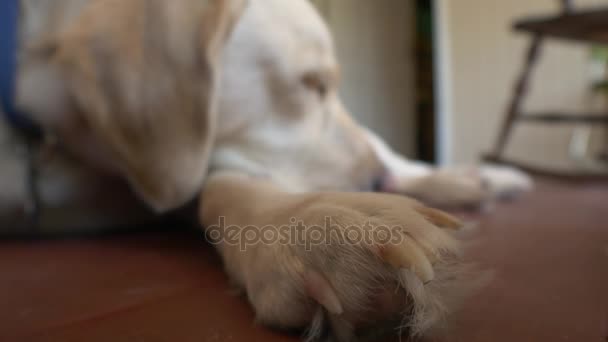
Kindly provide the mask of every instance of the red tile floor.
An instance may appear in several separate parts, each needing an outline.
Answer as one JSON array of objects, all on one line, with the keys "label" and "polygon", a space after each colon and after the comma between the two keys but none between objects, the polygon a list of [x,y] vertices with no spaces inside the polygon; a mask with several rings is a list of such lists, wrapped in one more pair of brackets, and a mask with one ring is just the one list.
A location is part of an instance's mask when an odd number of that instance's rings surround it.
[{"label": "red tile floor", "polygon": [[[232,295],[218,259],[200,235],[172,230],[169,226],[166,233],[141,233],[90,239],[35,241],[0,241],[0,341],[84,341],[88,342],[153,341],[296,341],[291,337],[256,326],[251,311],[243,300]],[[608,184],[570,185],[543,181],[536,191],[515,202],[499,205],[493,213],[482,217],[478,234],[468,251],[472,258],[495,270],[495,276],[489,285],[468,302],[454,318],[455,330],[438,342],[514,341],[585,341],[608,342]]]}]

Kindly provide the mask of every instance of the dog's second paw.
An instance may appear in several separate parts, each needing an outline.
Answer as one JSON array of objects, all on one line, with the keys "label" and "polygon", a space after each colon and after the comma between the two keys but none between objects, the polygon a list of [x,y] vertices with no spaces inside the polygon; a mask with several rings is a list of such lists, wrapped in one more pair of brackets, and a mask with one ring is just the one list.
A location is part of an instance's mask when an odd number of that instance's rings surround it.
[{"label": "dog's second paw", "polygon": [[[236,283],[244,288],[260,323],[281,328],[309,328],[308,336],[313,341],[327,336],[339,341],[353,341],[357,329],[378,321],[396,319],[413,335],[422,334],[443,320],[455,304],[468,290],[467,284],[471,279],[466,267],[461,261],[458,243],[451,237],[450,230],[459,228],[460,222],[447,214],[427,207],[399,195],[330,193],[298,196],[298,200],[281,203],[273,210],[256,217],[257,228],[252,226],[231,235],[232,242],[220,248],[228,272]],[[235,234],[247,239],[248,243],[239,243]]]},{"label": "dog's second paw", "polygon": [[534,187],[534,183],[531,177],[522,171],[512,167],[485,164],[480,167],[480,174],[485,181],[493,197],[500,199],[511,198],[523,193],[531,191]]},{"label": "dog's second paw", "polygon": [[414,197],[430,205],[445,208],[478,208],[482,206],[491,199],[491,193],[488,184],[477,168],[467,167],[452,167],[437,170],[426,176],[414,179],[399,179],[395,181],[394,192],[400,193]]},{"label": "dog's second paw", "polygon": [[430,204],[442,207],[483,208],[495,200],[509,199],[530,191],[534,188],[534,183],[531,177],[516,168],[486,164],[479,166],[459,166],[440,169],[428,176],[414,182],[414,191],[410,194]]}]

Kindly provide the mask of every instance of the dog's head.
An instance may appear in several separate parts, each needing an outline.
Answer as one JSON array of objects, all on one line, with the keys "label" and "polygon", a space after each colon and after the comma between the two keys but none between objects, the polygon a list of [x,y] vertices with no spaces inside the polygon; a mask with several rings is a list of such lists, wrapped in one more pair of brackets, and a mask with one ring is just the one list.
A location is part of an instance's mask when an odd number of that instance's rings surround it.
[{"label": "dog's head", "polygon": [[374,183],[383,176],[384,170],[369,143],[366,134],[345,109],[339,95],[340,72],[331,35],[325,24],[308,0],[252,0],[236,27],[225,49],[223,61],[223,75],[219,97],[218,138],[212,161],[214,167],[234,169],[268,175],[283,186],[295,190],[309,191],[314,190],[371,190]]},{"label": "dog's head", "polygon": [[127,179],[137,194],[155,209],[162,211],[176,207],[197,196],[207,171],[211,145],[214,139],[216,89],[221,51],[233,27],[246,5],[246,0],[132,0],[104,0],[90,2],[77,17],[44,47],[63,81],[69,112],[53,123],[65,145],[77,155]]},{"label": "dog's head", "polygon": [[180,206],[198,194],[210,165],[219,168],[234,168],[247,172],[268,174],[286,187],[297,190],[369,190],[384,171],[362,130],[345,109],[338,95],[339,70],[330,33],[320,17],[307,0],[131,0],[99,0],[90,2],[84,10],[45,47],[63,80],[69,112],[53,123],[65,145],[80,157],[127,179],[137,194],[155,209],[162,211]]}]

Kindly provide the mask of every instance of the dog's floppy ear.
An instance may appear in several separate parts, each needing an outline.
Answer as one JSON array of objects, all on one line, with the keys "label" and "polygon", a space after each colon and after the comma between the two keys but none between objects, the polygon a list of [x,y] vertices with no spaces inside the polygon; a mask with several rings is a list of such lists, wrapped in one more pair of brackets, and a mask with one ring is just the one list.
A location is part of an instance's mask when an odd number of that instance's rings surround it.
[{"label": "dog's floppy ear", "polygon": [[207,164],[213,139],[215,119],[215,92],[218,76],[221,50],[246,4],[246,0],[94,0],[73,23],[59,36],[54,45],[54,59],[67,83],[68,91],[73,101],[78,117],[96,141],[143,200],[159,211],[172,209],[192,199],[199,191],[207,171]]}]

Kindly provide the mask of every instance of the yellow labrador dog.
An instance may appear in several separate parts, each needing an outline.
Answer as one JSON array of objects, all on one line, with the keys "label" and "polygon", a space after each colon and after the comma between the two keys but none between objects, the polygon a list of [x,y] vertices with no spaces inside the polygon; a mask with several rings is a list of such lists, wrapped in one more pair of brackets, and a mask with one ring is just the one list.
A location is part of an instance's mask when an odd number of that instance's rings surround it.
[{"label": "yellow labrador dog", "polygon": [[42,215],[38,223],[42,231],[85,229],[138,222],[182,206],[200,196],[199,218],[224,260],[226,270],[236,286],[244,291],[260,323],[282,328],[308,328],[310,340],[329,336],[339,341],[353,340],[358,326],[397,316],[411,334],[422,334],[443,321],[470,281],[460,257],[458,244],[450,233],[461,225],[454,218],[402,195],[437,205],[477,205],[500,196],[528,189],[532,185],[526,176],[513,170],[485,167],[477,169],[438,169],[408,160],[392,152],[381,139],[355,122],[338,98],[339,68],[329,30],[307,0],[21,0],[20,43],[16,95],[18,107],[46,131],[34,154],[37,178],[26,177],[28,168],[19,135],[9,124],[0,123],[0,220],[7,231],[23,230],[30,223],[24,207],[32,198],[28,186],[33,181],[40,198]]}]

